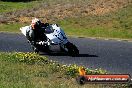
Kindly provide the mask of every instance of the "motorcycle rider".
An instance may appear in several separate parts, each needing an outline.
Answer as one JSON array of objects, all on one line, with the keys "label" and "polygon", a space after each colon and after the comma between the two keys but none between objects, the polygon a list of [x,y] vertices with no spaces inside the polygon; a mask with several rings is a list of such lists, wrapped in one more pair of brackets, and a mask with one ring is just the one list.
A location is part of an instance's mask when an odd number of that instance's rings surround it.
[{"label": "motorcycle rider", "polygon": [[[49,24],[45,23],[45,24],[40,21],[39,19],[35,18],[34,20],[33,18],[31,25],[29,26],[25,26],[20,28],[21,31],[24,36],[26,36],[30,43],[33,49],[36,53],[40,53],[38,52],[40,51],[48,53],[51,53],[52,51],[50,47],[50,46],[55,45],[61,46],[60,47],[60,49],[70,55],[74,56],[79,54],[79,51],[75,45],[68,41],[66,36],[63,30],[56,24]],[[45,40],[47,42],[44,42]],[[42,41],[43,39],[44,41]]]},{"label": "motorcycle rider", "polygon": [[43,33],[45,33],[45,29],[47,25],[47,22],[46,24],[42,23],[39,19],[35,18],[34,18],[31,23],[31,24],[27,30],[26,31],[26,36],[28,40],[31,44],[32,48],[37,52],[38,51],[36,47],[36,42],[40,40],[41,41],[47,41],[47,38],[45,34]]}]

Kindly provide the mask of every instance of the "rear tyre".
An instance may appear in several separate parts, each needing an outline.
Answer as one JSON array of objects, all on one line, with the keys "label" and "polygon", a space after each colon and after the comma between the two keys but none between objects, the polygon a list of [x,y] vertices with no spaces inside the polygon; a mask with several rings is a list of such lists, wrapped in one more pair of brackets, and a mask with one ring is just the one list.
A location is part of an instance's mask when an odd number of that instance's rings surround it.
[{"label": "rear tyre", "polygon": [[50,53],[50,49],[48,45],[43,45],[41,48],[43,52]]},{"label": "rear tyre", "polygon": [[38,49],[34,49],[34,50],[35,53],[39,53],[39,50]]},{"label": "rear tyre", "polygon": [[35,53],[39,53],[39,50],[34,46],[32,46],[32,50],[33,49]]},{"label": "rear tyre", "polygon": [[49,46],[45,44],[46,45],[39,45],[38,44],[37,49],[41,52],[49,53],[50,49],[49,51]]},{"label": "rear tyre", "polygon": [[68,54],[71,56],[78,56],[79,55],[79,51],[77,47],[73,44],[69,42],[66,44],[67,51],[68,49]]},{"label": "rear tyre", "polygon": [[36,44],[37,45],[32,45],[32,49],[33,49],[35,53],[44,52],[49,53],[50,49],[49,51],[49,46],[45,44],[46,45],[42,45]]}]

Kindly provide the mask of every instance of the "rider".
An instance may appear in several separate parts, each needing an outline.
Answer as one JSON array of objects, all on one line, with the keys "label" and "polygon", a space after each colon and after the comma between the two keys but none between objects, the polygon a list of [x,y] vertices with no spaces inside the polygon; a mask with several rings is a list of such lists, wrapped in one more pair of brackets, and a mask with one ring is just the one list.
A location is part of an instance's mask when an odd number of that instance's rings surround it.
[{"label": "rider", "polygon": [[38,40],[43,41],[47,41],[47,38],[45,34],[44,35],[45,31],[46,25],[39,20],[40,19],[34,18],[31,23],[31,24],[26,32],[26,36],[29,41],[30,42],[32,46],[36,47],[36,43]]}]

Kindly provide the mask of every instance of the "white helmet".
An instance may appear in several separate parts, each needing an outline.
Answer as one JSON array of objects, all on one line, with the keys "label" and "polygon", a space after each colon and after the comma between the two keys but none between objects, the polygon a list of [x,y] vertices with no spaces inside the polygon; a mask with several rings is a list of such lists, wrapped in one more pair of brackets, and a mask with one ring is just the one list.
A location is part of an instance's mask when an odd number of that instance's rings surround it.
[{"label": "white helmet", "polygon": [[33,19],[32,20],[31,25],[33,28],[34,29],[37,27],[41,26],[41,21],[39,19],[35,18]]}]

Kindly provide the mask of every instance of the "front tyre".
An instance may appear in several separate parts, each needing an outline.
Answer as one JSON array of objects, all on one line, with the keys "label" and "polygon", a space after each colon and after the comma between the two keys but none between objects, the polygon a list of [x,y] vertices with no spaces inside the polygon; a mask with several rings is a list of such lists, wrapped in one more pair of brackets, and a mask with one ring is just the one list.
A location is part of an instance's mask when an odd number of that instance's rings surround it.
[{"label": "front tyre", "polygon": [[76,56],[79,55],[79,51],[77,47],[73,44],[69,42],[67,44],[66,42],[66,47],[68,51],[68,54],[72,56]]}]

